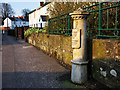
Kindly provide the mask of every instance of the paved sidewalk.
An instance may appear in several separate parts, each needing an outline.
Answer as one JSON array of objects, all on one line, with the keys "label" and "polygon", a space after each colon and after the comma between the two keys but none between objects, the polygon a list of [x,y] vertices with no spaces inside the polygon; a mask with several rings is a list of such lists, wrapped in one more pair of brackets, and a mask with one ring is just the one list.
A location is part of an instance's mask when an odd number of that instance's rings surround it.
[{"label": "paved sidewalk", "polygon": [[60,78],[65,76],[66,78],[69,73],[70,75],[70,71],[66,69],[57,63],[55,59],[45,54],[41,51],[30,45],[21,41],[16,41],[14,37],[10,36],[4,36],[3,38],[2,55],[3,53],[2,58],[3,58],[2,61],[3,76],[2,83],[3,88],[62,88],[66,86],[62,86],[61,83]]}]

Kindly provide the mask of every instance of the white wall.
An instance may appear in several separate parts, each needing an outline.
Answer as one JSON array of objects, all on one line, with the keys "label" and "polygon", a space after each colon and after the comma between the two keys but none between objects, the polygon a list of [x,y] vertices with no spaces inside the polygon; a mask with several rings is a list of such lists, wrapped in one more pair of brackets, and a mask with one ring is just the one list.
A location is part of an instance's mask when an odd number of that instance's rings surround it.
[{"label": "white wall", "polygon": [[11,26],[12,28],[10,29],[14,29],[15,27],[15,21],[11,21]]},{"label": "white wall", "polygon": [[16,26],[19,27],[25,26],[29,26],[29,22],[27,21],[16,21]]},{"label": "white wall", "polygon": [[7,26],[10,27],[10,29],[14,29],[12,27],[12,21],[8,18],[7,17],[4,21],[4,25],[2,26],[7,27]]},{"label": "white wall", "polygon": [[[38,7],[41,9],[35,9],[37,10],[29,14],[29,27],[35,27],[33,26],[37,27],[41,27],[41,23],[42,23],[42,27],[46,27],[44,26],[48,23],[44,21],[45,22],[41,21],[42,19],[39,21],[41,15],[43,15],[47,16],[48,15],[49,17],[49,12],[47,10],[49,5],[53,3],[51,3],[43,7]],[[37,25],[36,26],[36,24],[37,24]]]},{"label": "white wall", "polygon": [[29,14],[29,27],[34,27],[33,24],[35,23],[34,19],[35,21],[34,17],[34,13],[30,13],[32,14]]}]

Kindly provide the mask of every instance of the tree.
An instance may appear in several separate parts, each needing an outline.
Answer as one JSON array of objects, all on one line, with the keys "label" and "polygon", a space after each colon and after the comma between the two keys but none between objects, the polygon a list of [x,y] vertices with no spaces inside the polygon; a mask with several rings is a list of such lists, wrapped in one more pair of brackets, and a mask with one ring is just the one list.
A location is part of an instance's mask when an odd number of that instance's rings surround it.
[{"label": "tree", "polygon": [[[90,12],[90,11],[94,11],[96,12],[91,12],[89,16],[88,15],[87,24],[87,28],[89,28],[89,33],[92,35],[96,35],[98,34],[99,24],[99,20],[100,20],[98,11],[99,9],[99,4],[96,4],[98,5],[92,7],[91,4],[92,5],[93,5],[99,2],[77,2],[79,3],[75,2],[67,2],[70,0],[66,0],[66,2],[55,2],[55,3],[50,5],[48,9],[48,10],[50,14],[50,18],[53,17],[57,16],[59,17],[51,19],[52,22],[50,22],[50,29],[52,30],[56,30],[63,31],[60,29],[64,29],[68,28],[68,26],[66,22],[68,21],[67,18],[68,14],[64,15],[63,14],[76,10],[76,9],[90,6],[87,10]],[[112,7],[118,4],[120,4],[120,2],[115,2],[117,3],[111,2],[107,2],[109,3],[100,3],[102,4],[102,8],[108,8],[110,9],[102,10],[101,13],[102,13],[101,16],[102,26],[101,24],[102,29],[112,28],[112,29],[116,28],[120,28],[120,7],[114,7],[114,8]],[[120,33],[119,31],[111,30],[102,30],[100,31],[102,35],[114,35],[116,32],[116,36],[118,34],[120,37]],[[107,17],[110,18],[108,19],[107,18]],[[73,25],[71,24],[70,24],[71,26]],[[108,17],[107,14],[108,12]],[[63,15],[61,16],[58,15]],[[116,18],[117,15],[117,20]],[[67,19],[63,19],[64,18],[65,18]],[[117,13],[116,11],[117,9]],[[106,20],[110,20],[108,21]]]},{"label": "tree", "polygon": [[[79,7],[83,8],[81,7],[86,7],[94,4],[97,2],[69,2],[69,0],[66,0],[66,2],[54,2],[54,4],[50,5],[48,9],[50,13],[50,17],[53,17],[67,13],[71,11],[73,11],[79,8]],[[59,6],[59,7],[58,8],[58,6]]]},{"label": "tree", "polygon": [[30,10],[28,9],[23,9],[22,11],[23,17],[24,15],[26,19],[28,19]]},{"label": "tree", "polygon": [[7,17],[7,16],[11,16],[15,14],[14,10],[13,9],[10,4],[6,3],[2,3],[2,15],[3,19]]},{"label": "tree", "polygon": [[[10,4],[6,3],[2,3],[1,6],[1,12],[0,12],[2,15],[2,17],[3,21],[6,17],[9,17],[15,14],[14,10],[13,9]],[[4,23],[2,20],[2,26]]]}]

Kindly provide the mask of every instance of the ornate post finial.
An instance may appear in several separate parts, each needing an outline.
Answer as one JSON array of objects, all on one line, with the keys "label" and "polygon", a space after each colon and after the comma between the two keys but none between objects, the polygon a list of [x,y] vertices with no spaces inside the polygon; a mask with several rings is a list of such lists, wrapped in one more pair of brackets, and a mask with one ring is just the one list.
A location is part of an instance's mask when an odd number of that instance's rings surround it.
[{"label": "ornate post finial", "polygon": [[85,10],[81,9],[83,8],[78,8],[78,9],[74,11],[75,12],[68,14],[71,15],[72,18],[75,19],[84,19],[85,18],[86,19],[89,14],[89,12]]}]

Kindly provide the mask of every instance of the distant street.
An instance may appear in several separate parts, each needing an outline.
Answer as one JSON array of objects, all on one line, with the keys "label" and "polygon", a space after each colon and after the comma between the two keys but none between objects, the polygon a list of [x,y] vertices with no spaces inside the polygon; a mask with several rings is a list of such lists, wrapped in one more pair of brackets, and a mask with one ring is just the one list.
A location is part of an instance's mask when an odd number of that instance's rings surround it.
[{"label": "distant street", "polygon": [[2,57],[2,68],[3,72],[2,83],[3,88],[61,88],[66,86],[61,85],[60,77],[64,78],[64,76],[66,76],[70,74],[70,71],[65,69],[65,68],[58,64],[54,58],[50,57],[34,47],[33,46],[26,43],[22,41],[16,41],[14,37],[5,35],[3,36]]}]

